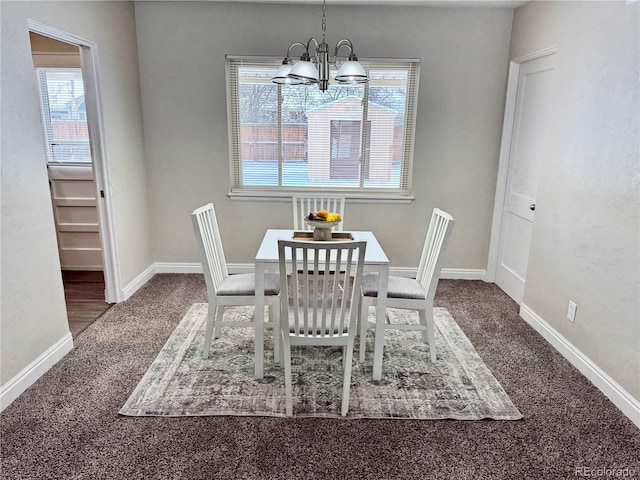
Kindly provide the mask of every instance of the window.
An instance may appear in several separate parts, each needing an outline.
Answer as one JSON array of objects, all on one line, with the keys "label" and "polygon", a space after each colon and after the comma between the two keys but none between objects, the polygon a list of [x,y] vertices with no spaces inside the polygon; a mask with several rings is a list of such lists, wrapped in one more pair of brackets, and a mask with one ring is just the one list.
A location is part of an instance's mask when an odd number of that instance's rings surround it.
[{"label": "window", "polygon": [[37,68],[37,72],[41,96],[42,113],[48,162],[65,163],[91,163],[91,158],[82,72],[80,68]]},{"label": "window", "polygon": [[360,60],[370,76],[370,83],[355,85],[331,84],[327,92],[322,92],[314,85],[278,85],[270,82],[282,60],[256,57],[245,58],[227,56],[227,78],[231,174],[231,195],[271,195],[281,192],[314,190],[338,191],[364,197],[407,197],[411,195],[413,145],[419,64],[417,60],[372,61]]}]

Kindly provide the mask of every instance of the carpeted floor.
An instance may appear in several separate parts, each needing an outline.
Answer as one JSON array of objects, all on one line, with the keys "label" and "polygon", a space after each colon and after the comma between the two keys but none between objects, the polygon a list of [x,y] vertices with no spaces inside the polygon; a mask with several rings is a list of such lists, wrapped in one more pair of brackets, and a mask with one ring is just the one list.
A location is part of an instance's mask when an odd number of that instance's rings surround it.
[{"label": "carpeted floor", "polygon": [[525,419],[515,422],[492,421],[354,420],[303,418],[223,417],[124,417],[117,414],[191,304],[206,301],[204,282],[200,275],[157,275],[127,302],[116,305],[74,340],[77,347],[0,415],[1,479],[255,479],[554,479],[582,478],[577,469],[630,469],[640,478],[640,430],[518,316],[518,306],[494,285],[478,281],[440,281],[435,304],[448,309]]}]

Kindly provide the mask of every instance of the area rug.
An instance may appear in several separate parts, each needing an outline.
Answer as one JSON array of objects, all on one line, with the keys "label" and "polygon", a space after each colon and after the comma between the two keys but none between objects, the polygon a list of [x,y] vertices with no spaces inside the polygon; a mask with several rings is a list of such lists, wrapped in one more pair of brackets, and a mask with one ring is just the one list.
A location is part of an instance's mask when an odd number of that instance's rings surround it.
[{"label": "area rug", "polygon": [[[372,381],[373,328],[369,328],[367,340],[367,358],[364,364],[358,362],[357,345],[354,354],[349,410],[346,417],[340,415],[342,375],[342,350],[338,348],[300,347],[292,351],[294,417],[374,418],[402,419],[511,420],[522,419],[521,414],[479,356],[468,339],[446,309],[435,308],[437,363],[429,362],[429,346],[422,342],[421,332],[392,330],[386,333],[382,381]],[[272,330],[266,328],[264,379],[254,380],[253,328],[223,328],[221,337],[213,342],[209,359],[203,359],[201,354],[208,305],[194,304],[172,334],[119,413],[126,416],[200,416],[223,415],[285,417],[285,396],[283,370],[273,362]],[[389,309],[392,322],[419,322],[416,312]],[[253,315],[253,307],[228,308],[226,315],[249,318]]]}]

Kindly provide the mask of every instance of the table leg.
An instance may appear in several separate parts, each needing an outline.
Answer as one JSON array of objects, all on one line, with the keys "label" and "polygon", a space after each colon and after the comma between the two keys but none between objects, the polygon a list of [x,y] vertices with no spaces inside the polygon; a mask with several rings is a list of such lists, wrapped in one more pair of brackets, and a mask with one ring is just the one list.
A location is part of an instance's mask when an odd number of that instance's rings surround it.
[{"label": "table leg", "polygon": [[379,272],[379,280],[377,301],[376,310],[376,322],[374,348],[373,375],[373,380],[381,380],[382,375],[383,352],[386,317],[387,289],[388,285],[389,265],[381,265]]},{"label": "table leg", "polygon": [[255,337],[254,345],[255,353],[255,378],[259,380],[263,378],[264,348],[264,312],[265,302],[264,293],[265,271],[265,265],[261,262],[256,262],[255,269]]}]

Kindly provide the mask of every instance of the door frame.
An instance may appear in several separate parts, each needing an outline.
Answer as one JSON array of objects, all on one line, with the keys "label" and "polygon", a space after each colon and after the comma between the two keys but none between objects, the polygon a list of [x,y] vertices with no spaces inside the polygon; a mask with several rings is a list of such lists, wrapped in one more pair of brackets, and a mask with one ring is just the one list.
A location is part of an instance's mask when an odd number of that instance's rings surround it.
[{"label": "door frame", "polygon": [[103,127],[103,119],[98,66],[98,53],[97,44],[78,36],[28,18],[28,27],[29,31],[69,44],[79,47],[81,51],[81,61],[87,111],[87,118],[90,145],[96,190],[96,201],[104,268],[105,288],[105,302],[110,303],[116,303],[124,300],[120,276],[120,271],[114,227],[113,205],[109,177],[109,173]]},{"label": "door frame", "polygon": [[507,86],[502,134],[493,213],[488,259],[485,281],[495,283],[499,256],[499,250],[501,238],[502,219],[505,206],[505,200],[507,189],[508,174],[516,106],[517,91],[521,64],[557,53],[557,47],[553,46],[527,55],[516,58],[510,61]]}]

